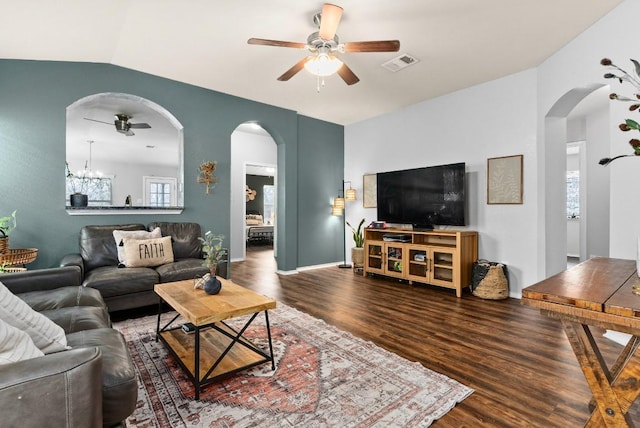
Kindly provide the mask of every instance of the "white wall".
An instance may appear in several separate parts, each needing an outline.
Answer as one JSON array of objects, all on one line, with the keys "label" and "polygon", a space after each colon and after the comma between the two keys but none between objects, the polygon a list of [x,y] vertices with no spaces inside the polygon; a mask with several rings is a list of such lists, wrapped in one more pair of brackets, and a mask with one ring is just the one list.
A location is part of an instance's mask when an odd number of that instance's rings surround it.
[{"label": "white wall", "polygon": [[[345,179],[361,184],[357,191],[362,194],[362,174],[465,161],[467,170],[467,224],[469,229],[479,231],[479,257],[508,264],[512,290],[520,290],[524,284],[531,284],[536,277],[530,267],[536,264],[535,246],[530,245],[536,238],[535,206],[536,202],[535,182],[536,158],[536,70],[529,70],[412,106],[386,115],[345,127]],[[520,205],[486,205],[486,158],[524,154],[524,203]],[[376,219],[376,209],[363,209],[361,203],[350,205],[347,215],[349,222],[355,222],[364,216],[368,222]]]},{"label": "white wall", "polygon": [[232,261],[245,259],[245,207],[246,203],[245,190],[245,165],[251,164],[277,167],[277,147],[275,141],[269,136],[264,136],[246,132],[234,131],[231,136],[231,208],[230,235],[229,239],[230,251],[230,257]]},{"label": "white wall", "polygon": [[[509,264],[511,295],[519,296],[521,289],[566,266],[566,220],[564,178],[566,167],[567,113],[584,97],[599,87],[611,83],[603,79],[604,68],[598,64],[601,58],[608,57],[627,68],[627,58],[640,56],[637,40],[631,29],[636,27],[635,17],[640,16],[640,1],[627,0],[538,67],[345,127],[345,180],[361,183],[363,174],[390,170],[466,161],[468,182],[468,228],[479,231],[479,257]],[[596,173],[590,186],[606,186],[611,173],[610,227],[604,214],[596,227],[610,229],[609,241],[611,257],[635,258],[636,237],[640,234],[640,225],[627,213],[640,211],[640,198],[633,184],[639,182],[640,168],[637,159],[625,158],[605,168],[597,165],[597,158],[602,157],[599,150],[589,150],[588,167]],[[524,205],[486,205],[486,158],[515,154],[524,154]],[[631,152],[627,142],[630,137],[617,130],[617,124],[630,115],[620,103],[611,103],[610,113],[600,113],[586,124],[587,139],[604,141],[605,155]],[[375,219],[376,211],[352,204],[347,219],[354,221],[363,216],[369,221]],[[610,152],[606,148],[610,140]]]}]

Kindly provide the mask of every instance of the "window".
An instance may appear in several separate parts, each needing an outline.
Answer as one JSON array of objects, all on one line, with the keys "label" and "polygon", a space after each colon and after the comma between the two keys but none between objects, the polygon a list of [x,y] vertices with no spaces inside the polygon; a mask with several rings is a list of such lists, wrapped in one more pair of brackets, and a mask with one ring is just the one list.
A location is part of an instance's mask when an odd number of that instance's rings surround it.
[{"label": "window", "polygon": [[67,177],[66,182],[66,201],[68,202],[71,194],[78,193],[82,193],[88,195],[88,202],[90,206],[110,206],[112,203],[112,177],[103,177],[99,179],[95,178],[93,179],[77,177]]},{"label": "window", "polygon": [[170,177],[160,177],[146,176],[142,178],[145,191],[144,196],[144,205],[146,206],[167,208],[168,207],[176,206],[176,188],[177,182],[176,178]]},{"label": "window", "polygon": [[275,185],[263,185],[263,205],[264,209],[263,218],[265,223],[270,224],[274,224],[275,220]]},{"label": "window", "polygon": [[580,184],[580,175],[579,171],[567,171],[566,176],[566,186],[567,214],[567,218],[580,218],[580,194],[579,190]]}]

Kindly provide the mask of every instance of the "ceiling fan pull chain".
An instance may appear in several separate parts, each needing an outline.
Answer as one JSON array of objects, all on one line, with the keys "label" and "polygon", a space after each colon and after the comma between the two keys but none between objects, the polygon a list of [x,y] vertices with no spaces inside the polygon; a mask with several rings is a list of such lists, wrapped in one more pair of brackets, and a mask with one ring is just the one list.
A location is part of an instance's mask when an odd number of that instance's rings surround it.
[{"label": "ceiling fan pull chain", "polygon": [[[317,80],[317,93],[320,93],[320,76],[316,76]],[[324,85],[324,82],[323,83]]]}]

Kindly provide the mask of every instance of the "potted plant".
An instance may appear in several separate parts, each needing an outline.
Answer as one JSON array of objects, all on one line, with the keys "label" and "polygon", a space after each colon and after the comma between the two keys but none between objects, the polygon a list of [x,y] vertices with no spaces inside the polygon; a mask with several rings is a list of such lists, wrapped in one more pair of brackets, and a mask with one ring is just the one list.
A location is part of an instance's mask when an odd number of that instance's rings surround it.
[{"label": "potted plant", "polygon": [[68,162],[65,162],[66,170],[66,181],[70,186],[73,193],[70,194],[70,205],[73,207],[86,207],[88,204],[88,195],[84,193],[86,190],[85,188],[88,184],[88,179],[85,174],[86,166],[81,176],[77,176],[71,172],[69,166]]},{"label": "potted plant", "polygon": [[4,253],[8,249],[9,245],[9,236],[11,232],[17,225],[16,214],[15,209],[10,216],[0,217],[0,254]]},{"label": "potted plant", "polygon": [[195,285],[196,288],[203,288],[209,294],[217,294],[221,288],[221,284],[220,280],[216,278],[217,265],[227,257],[227,249],[222,247],[222,243],[224,239],[224,235],[217,235],[208,230],[203,237],[205,238],[199,237],[199,239],[202,243],[202,249],[204,256],[203,264],[208,267],[210,273],[204,276],[202,281],[197,281]]},{"label": "potted plant", "polygon": [[351,250],[352,261],[355,268],[362,268],[364,265],[364,250],[363,246],[364,242],[364,237],[362,228],[365,221],[363,217],[355,229],[347,220],[346,224],[351,228],[353,234],[354,246]]}]

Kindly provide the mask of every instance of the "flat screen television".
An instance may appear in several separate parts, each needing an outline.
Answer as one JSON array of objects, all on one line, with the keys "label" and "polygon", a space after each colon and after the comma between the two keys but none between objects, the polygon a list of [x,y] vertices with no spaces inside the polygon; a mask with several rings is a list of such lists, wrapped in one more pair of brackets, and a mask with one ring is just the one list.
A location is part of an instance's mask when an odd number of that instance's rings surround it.
[{"label": "flat screen television", "polygon": [[379,173],[377,175],[377,216],[379,221],[384,221],[388,223],[412,224],[415,230],[430,230],[436,225],[465,226],[465,162],[452,164]]}]

